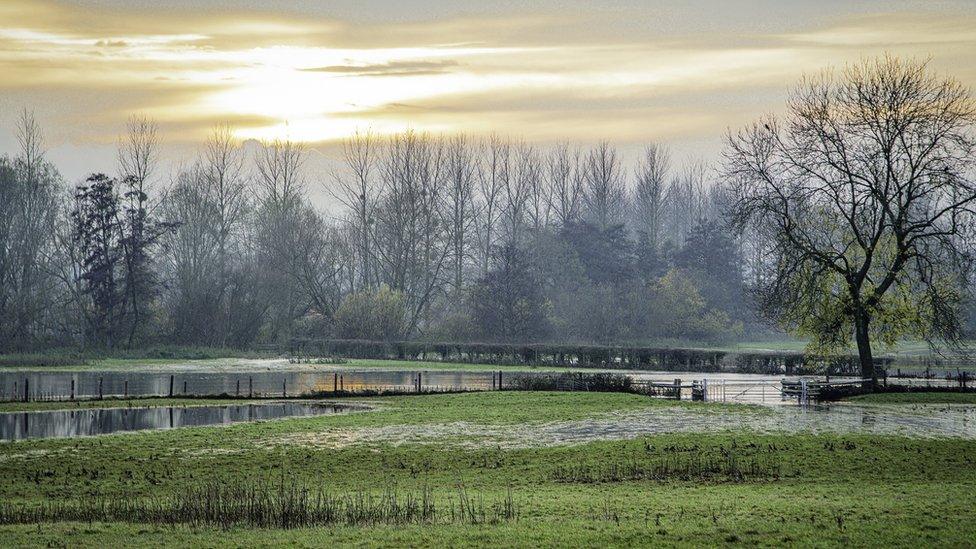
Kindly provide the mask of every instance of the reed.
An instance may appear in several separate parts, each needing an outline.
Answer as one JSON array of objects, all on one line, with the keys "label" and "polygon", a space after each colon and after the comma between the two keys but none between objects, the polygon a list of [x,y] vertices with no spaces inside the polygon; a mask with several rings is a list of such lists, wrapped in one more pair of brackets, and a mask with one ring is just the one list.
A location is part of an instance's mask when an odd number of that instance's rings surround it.
[{"label": "reed", "polygon": [[330,493],[325,487],[289,482],[231,482],[210,481],[187,486],[171,496],[136,499],[96,497],[27,503],[0,502],[0,524],[32,524],[56,522],[117,522],[228,528],[235,527],[281,528],[285,529],[339,525],[359,526],[449,523],[490,524],[516,520],[519,512],[510,489],[500,501],[486,500],[483,495],[471,495],[462,486],[454,496],[437,498],[428,486],[414,492],[387,488],[379,494],[365,491],[343,494]]},{"label": "reed", "polygon": [[673,453],[646,460],[636,459],[620,462],[604,464],[581,463],[557,466],[552,470],[551,477],[555,482],[589,484],[649,480],[659,481],[678,480],[687,481],[696,480],[738,482],[753,480],[777,480],[784,476],[784,468],[779,460],[769,456],[755,455],[742,455],[733,448],[723,449],[716,455],[702,452],[688,453]]}]

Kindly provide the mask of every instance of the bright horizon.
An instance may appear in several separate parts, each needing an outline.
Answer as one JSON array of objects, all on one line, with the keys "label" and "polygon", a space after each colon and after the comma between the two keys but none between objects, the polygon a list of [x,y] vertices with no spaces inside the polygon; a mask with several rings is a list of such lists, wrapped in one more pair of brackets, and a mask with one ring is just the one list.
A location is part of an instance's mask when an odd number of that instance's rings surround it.
[{"label": "bright horizon", "polygon": [[384,134],[411,129],[436,133],[505,134],[541,143],[569,140],[585,144],[607,139],[627,150],[650,141],[670,144],[678,159],[716,159],[725,131],[781,109],[786,92],[803,75],[884,53],[930,59],[934,70],[976,85],[976,10],[971,2],[817,2],[761,2],[730,6],[725,2],[613,2],[597,8],[586,2],[552,1],[526,9],[517,3],[419,2],[410,9],[377,2],[295,2],[271,12],[256,1],[222,2],[219,11],[181,0],[147,2],[7,0],[0,9],[0,125],[0,151],[14,152],[13,122],[21,108],[33,109],[45,132],[48,155],[71,180],[93,170],[110,170],[115,164],[112,150],[128,116],[145,114],[159,121],[166,165],[185,162],[215,123],[228,123],[240,139],[292,138],[322,151],[361,128]]}]

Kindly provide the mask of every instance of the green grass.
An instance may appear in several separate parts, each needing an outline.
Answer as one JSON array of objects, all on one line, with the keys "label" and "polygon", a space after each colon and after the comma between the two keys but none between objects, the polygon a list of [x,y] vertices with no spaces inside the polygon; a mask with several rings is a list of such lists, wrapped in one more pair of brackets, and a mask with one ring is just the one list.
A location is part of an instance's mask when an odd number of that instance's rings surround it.
[{"label": "green grass", "polygon": [[217,361],[223,359],[246,359],[275,358],[278,353],[237,349],[161,345],[129,350],[123,349],[85,351],[74,349],[52,349],[44,352],[28,353],[0,354],[0,368],[9,369],[40,369],[75,370],[124,369],[147,365],[161,365],[199,361]]},{"label": "green grass", "polygon": [[[213,480],[230,482],[260,478],[322,483],[337,493],[430,487],[439,498],[451,498],[460,483],[470,492],[492,499],[511,489],[520,511],[518,520],[497,525],[346,526],[295,530],[187,527],[111,523],[0,526],[0,546],[62,544],[77,546],[147,545],[197,546],[222,545],[467,545],[624,546],[658,544],[693,546],[733,543],[769,545],[969,545],[976,536],[976,442],[964,440],[917,440],[898,437],[814,435],[762,435],[747,432],[667,435],[569,446],[511,449],[460,446],[448,443],[358,444],[336,447],[274,443],[296,435],[445,424],[522,425],[531,431],[533,423],[580,420],[604,414],[653,407],[702,405],[653,400],[629,394],[492,392],[488,393],[356,399],[379,407],[378,411],[216,427],[0,444],[0,500],[26,503],[88,497],[143,498],[178,493],[184,486]],[[569,466],[602,470],[610,465],[660,463],[697,456],[718,460],[732,453],[745,461],[757,456],[777,467],[778,475],[740,480],[719,477],[560,483],[554,472]],[[703,408],[703,422],[710,413],[767,413],[759,407],[714,405]]]},{"label": "green grass", "polygon": [[[188,366],[198,369],[238,369],[245,367],[241,360],[282,358],[284,354],[268,351],[177,346],[153,346],[148,348],[105,352],[85,352],[69,349],[57,349],[41,353],[15,354],[0,355],[0,369],[17,370],[104,371],[131,371],[172,366]],[[579,368],[498,364],[474,364],[462,362],[418,361],[377,359],[349,359],[345,365],[287,364],[286,368],[299,369],[363,368],[411,370],[522,371],[529,370],[560,372],[587,370]],[[803,352],[806,341],[787,339],[763,341],[746,341],[721,345],[698,342],[678,341],[656,342],[657,346],[675,348],[690,348],[722,350],[732,352]],[[952,358],[956,353],[946,350],[946,357],[933,356],[926,342],[902,341],[893,349],[874,349],[877,355],[885,354],[895,356],[897,360],[892,367],[910,370],[923,369],[928,358],[938,358],[955,368]],[[958,365],[961,370],[976,370],[976,365],[968,363]],[[966,342],[970,347],[976,342]]]},{"label": "green grass", "polygon": [[341,366],[348,368],[367,368],[421,371],[440,370],[456,370],[494,372],[501,371],[507,372],[522,371],[567,372],[592,372],[594,368],[577,368],[552,366],[511,365],[505,364],[483,364],[459,362],[415,361],[383,359],[348,359],[346,364]]},{"label": "green grass", "polygon": [[853,402],[887,404],[976,404],[976,393],[936,392],[923,392],[890,393],[880,393],[860,395],[852,397],[848,400]]}]

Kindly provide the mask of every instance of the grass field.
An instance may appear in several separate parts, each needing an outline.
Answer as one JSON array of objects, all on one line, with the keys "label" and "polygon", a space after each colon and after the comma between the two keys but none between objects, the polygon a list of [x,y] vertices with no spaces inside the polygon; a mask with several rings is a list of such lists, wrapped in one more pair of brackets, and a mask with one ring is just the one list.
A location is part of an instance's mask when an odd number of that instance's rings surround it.
[{"label": "grass field", "polygon": [[[290,363],[281,352],[163,346],[131,351],[116,350],[110,356],[88,355],[69,350],[55,350],[43,353],[15,355],[0,355],[0,370],[101,371],[220,371],[238,371],[252,369],[305,370],[328,369],[383,369],[414,370],[519,371],[532,370],[557,372],[593,370],[592,369],[498,364],[474,364],[462,362],[418,361],[375,359],[346,359],[345,364]],[[924,369],[928,357],[939,358],[948,366],[965,370],[976,370],[976,366],[969,358],[955,364],[952,359],[957,353],[946,351],[945,356],[932,355],[931,350],[925,342],[903,341],[890,350],[875,349],[877,354],[887,353],[898,357],[894,367],[901,367],[910,370]],[[806,342],[797,340],[742,341],[728,345],[713,346],[697,342],[664,342],[658,347],[715,349],[733,352],[803,352]],[[976,349],[971,341],[966,347]]]},{"label": "grass field", "polygon": [[[762,408],[668,402],[623,393],[491,393],[355,399],[375,406],[377,411],[226,426],[0,444],[0,501],[13,505],[100,498],[132,501],[176,496],[188,488],[214,482],[226,485],[256,479],[304,483],[339,494],[430,491],[442,510],[436,519],[424,523],[339,525],[296,529],[165,525],[100,521],[0,526],[0,546],[35,545],[252,545],[344,543],[358,545],[626,545],[655,544],[694,546],[736,543],[767,545],[968,545],[976,538],[976,442],[965,440],[921,440],[880,436],[763,435],[746,432],[664,435],[627,440],[502,449],[489,436],[474,440],[436,433],[439,425],[516,427],[530,431],[540,423],[574,421],[654,407],[692,407],[705,423],[712,414],[763,414]],[[460,523],[444,517],[463,493],[489,504],[511,498],[517,509],[515,516],[489,524]],[[398,432],[422,432],[429,428],[432,437],[395,439]],[[382,431],[386,436],[379,443],[353,435]]]},{"label": "grass field", "polygon": [[882,393],[859,395],[848,399],[854,402],[885,404],[971,404],[976,405],[976,393],[934,392],[909,392],[905,393]]}]

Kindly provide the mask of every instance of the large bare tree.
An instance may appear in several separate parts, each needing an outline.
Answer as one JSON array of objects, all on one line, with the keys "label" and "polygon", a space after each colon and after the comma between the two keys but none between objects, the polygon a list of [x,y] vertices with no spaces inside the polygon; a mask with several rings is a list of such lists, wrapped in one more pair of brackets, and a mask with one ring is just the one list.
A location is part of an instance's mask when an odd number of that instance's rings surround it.
[{"label": "large bare tree", "polygon": [[335,185],[331,190],[334,197],[350,211],[349,221],[355,225],[356,241],[356,255],[358,259],[359,283],[363,289],[373,285],[375,275],[373,268],[372,232],[375,221],[375,204],[378,198],[379,187],[377,173],[377,165],[379,150],[377,139],[370,131],[356,133],[342,143],[342,159],[347,172],[335,175]]},{"label": "large bare tree", "polygon": [[960,335],[959,297],[964,290],[974,226],[976,147],[976,107],[969,91],[956,80],[934,75],[924,63],[886,57],[850,66],[840,74],[826,73],[803,80],[790,95],[784,118],[769,117],[729,136],[726,156],[733,218],[741,226],[749,225],[763,232],[762,242],[768,247],[770,276],[760,292],[762,307],[793,331],[812,337],[814,348],[843,349],[855,341],[864,378],[877,379],[871,341],[877,337],[890,344],[905,334],[954,343]]},{"label": "large bare tree", "polygon": [[417,329],[433,298],[443,288],[451,250],[448,225],[444,218],[443,197],[447,182],[447,156],[443,142],[425,134],[406,132],[391,137],[386,145],[382,170],[382,192],[376,212],[375,248],[382,281],[392,289],[403,293],[407,310],[406,333],[410,333]]}]

